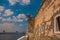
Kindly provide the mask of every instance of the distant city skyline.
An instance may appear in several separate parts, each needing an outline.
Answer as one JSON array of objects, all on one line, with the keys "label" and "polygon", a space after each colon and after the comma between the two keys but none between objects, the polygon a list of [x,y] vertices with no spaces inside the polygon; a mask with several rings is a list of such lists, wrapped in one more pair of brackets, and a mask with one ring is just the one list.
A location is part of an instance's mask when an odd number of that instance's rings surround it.
[{"label": "distant city skyline", "polygon": [[1,33],[4,29],[6,32],[17,32],[15,31],[21,32],[25,32],[27,29],[27,19],[26,15],[29,13],[32,17],[34,17],[38,9],[39,8],[42,1],[43,0],[0,0],[0,31]]}]

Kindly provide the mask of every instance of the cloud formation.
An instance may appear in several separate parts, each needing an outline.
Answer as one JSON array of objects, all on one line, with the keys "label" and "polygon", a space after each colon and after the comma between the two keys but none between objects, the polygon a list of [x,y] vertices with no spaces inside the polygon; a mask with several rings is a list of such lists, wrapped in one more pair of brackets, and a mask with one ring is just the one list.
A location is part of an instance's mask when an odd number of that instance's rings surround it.
[{"label": "cloud formation", "polygon": [[[6,18],[2,17],[0,17],[0,21],[1,20],[4,22],[19,22],[28,21],[25,19],[27,19],[25,14],[19,14],[19,15]],[[6,16],[7,16],[7,15],[6,14]]]},{"label": "cloud formation", "polygon": [[30,4],[30,0],[22,0],[21,5],[29,5]]},{"label": "cloud formation", "polygon": [[[0,26],[0,32],[3,32],[4,29],[6,32],[17,32],[15,31],[21,32],[25,32],[26,31],[26,27],[24,26],[25,24],[21,22],[28,21],[25,19],[27,19],[25,14],[19,14],[15,16],[12,15],[14,15],[14,11],[13,11],[10,9],[5,9],[4,6],[0,6],[0,23],[1,21]],[[22,24],[17,24],[18,22]],[[14,5],[13,2],[12,4]],[[1,16],[1,14],[2,14],[2,15]],[[23,31],[23,29],[24,29],[24,30]]]},{"label": "cloud formation", "polygon": [[11,5],[15,5],[17,2],[21,4],[19,5],[29,5],[30,4],[30,0],[8,0],[10,4]]},{"label": "cloud formation", "polygon": [[1,24],[0,25],[0,32],[4,32],[2,31],[5,30],[5,32],[14,32],[18,31],[19,32],[23,32],[24,31],[21,25],[20,27],[18,24],[18,26],[12,23],[3,22],[5,23]]},{"label": "cloud formation", "polygon": [[[24,17],[25,18],[27,17],[23,14],[19,14],[18,16],[13,16],[12,18],[10,17],[6,18],[2,17],[0,17],[0,21],[1,19],[3,23],[0,24],[0,32],[3,32],[4,29],[6,32],[17,32],[15,31],[21,32],[25,32],[26,30],[25,26],[24,25],[26,24],[16,24],[13,22],[23,22],[24,21]],[[19,17],[21,18],[16,18]],[[19,19],[22,18],[23,18],[23,19]],[[22,16],[19,16],[20,15]],[[11,22],[12,22],[12,23],[11,24]],[[24,29],[24,30],[23,31],[23,29]]]},{"label": "cloud formation", "polygon": [[19,17],[19,19],[15,16],[13,16],[12,20],[16,22],[23,22],[23,19],[20,19]]},{"label": "cloud formation", "polygon": [[4,6],[0,6],[0,12],[1,12],[5,9]]},{"label": "cloud formation", "polygon": [[26,18],[26,15],[24,14],[20,14],[16,17],[19,19],[20,18]]},{"label": "cloud formation", "polygon": [[11,11],[11,9],[7,9],[7,11],[6,9],[3,16],[10,16],[15,12]]},{"label": "cloud formation", "polygon": [[18,2],[18,0],[8,0],[11,5],[17,4],[15,3]]}]

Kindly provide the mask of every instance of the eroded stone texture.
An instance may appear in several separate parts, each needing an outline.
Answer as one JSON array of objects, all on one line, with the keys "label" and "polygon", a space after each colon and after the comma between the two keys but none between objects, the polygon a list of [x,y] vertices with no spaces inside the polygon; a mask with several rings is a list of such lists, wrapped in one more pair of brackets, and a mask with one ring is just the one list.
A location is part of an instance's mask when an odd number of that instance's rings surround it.
[{"label": "eroded stone texture", "polygon": [[[60,29],[58,29],[59,28],[58,22],[57,22],[58,20],[56,20],[57,17],[59,17],[60,20],[60,0],[43,0],[42,4],[41,4],[41,7],[39,9],[35,17],[34,18],[30,17],[30,15],[28,15],[28,29],[26,35],[29,36],[27,37],[27,40],[60,40],[60,31],[59,31]],[[58,30],[58,31],[57,30]]]}]

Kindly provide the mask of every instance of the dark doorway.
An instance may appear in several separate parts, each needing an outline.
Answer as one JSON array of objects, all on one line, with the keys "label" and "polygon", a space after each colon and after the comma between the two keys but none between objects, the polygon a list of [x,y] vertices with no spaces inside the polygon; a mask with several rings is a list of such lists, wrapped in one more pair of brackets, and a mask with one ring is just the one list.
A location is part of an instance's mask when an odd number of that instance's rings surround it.
[{"label": "dark doorway", "polygon": [[60,30],[60,16],[57,17],[57,18],[58,30],[59,32]]}]

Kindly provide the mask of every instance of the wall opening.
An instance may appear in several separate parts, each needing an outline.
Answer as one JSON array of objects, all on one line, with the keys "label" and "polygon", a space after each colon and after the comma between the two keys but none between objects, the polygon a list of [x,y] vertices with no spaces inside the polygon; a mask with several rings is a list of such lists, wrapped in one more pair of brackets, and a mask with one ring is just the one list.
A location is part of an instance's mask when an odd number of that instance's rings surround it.
[{"label": "wall opening", "polygon": [[54,19],[54,33],[60,33],[60,14],[59,14],[55,16]]},{"label": "wall opening", "polygon": [[60,31],[60,16],[59,16],[56,18],[57,22],[58,31]]}]

